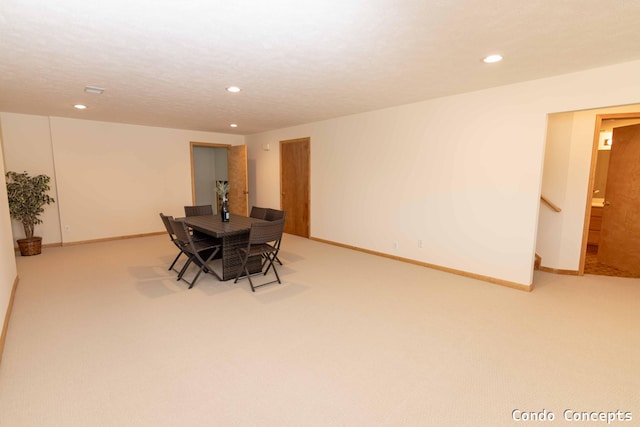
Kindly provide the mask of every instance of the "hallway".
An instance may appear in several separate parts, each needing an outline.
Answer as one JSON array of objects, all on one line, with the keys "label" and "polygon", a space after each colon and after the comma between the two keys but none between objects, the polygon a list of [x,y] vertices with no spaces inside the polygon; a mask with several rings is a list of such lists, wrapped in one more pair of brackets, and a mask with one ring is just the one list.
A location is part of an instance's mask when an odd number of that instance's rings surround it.
[{"label": "hallway", "polygon": [[598,262],[597,255],[597,246],[593,245],[588,245],[587,248],[584,273],[586,274],[633,278],[640,278],[640,275],[614,268]]}]

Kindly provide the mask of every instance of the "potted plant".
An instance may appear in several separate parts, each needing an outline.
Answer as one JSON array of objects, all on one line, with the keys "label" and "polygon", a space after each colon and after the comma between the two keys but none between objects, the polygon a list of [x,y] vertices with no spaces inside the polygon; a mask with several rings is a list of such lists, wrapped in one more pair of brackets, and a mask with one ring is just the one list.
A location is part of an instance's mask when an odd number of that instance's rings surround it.
[{"label": "potted plant", "polygon": [[41,237],[34,237],[34,226],[43,222],[38,216],[44,211],[44,206],[56,201],[46,193],[50,190],[50,177],[46,175],[30,176],[27,172],[19,173],[11,171],[6,173],[6,181],[10,215],[13,218],[21,222],[24,228],[26,238],[17,240],[21,254],[24,256],[41,254]]},{"label": "potted plant", "polygon": [[230,214],[228,206],[228,199],[229,185],[227,181],[218,180],[216,186],[216,191],[219,196],[221,203],[221,207],[220,211],[221,215],[222,222],[228,222],[230,218]]}]

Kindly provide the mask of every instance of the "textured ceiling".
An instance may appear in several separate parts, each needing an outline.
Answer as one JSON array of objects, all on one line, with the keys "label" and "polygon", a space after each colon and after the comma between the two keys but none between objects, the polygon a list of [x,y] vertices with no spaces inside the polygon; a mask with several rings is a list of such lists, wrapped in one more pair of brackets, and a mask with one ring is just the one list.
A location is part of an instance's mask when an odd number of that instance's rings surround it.
[{"label": "textured ceiling", "polygon": [[[0,0],[0,111],[243,134],[248,134],[480,89],[640,59],[640,0],[533,0],[523,1],[503,0],[117,0],[102,1],[74,0]],[[498,64],[484,64],[481,57],[498,52],[506,58]],[[88,85],[106,88],[103,95],[85,94],[83,88]],[[242,87],[242,92],[233,95],[224,89],[232,84]],[[75,103],[86,103],[89,108],[81,112],[72,108]],[[238,129],[230,129],[229,123],[238,123]]]}]

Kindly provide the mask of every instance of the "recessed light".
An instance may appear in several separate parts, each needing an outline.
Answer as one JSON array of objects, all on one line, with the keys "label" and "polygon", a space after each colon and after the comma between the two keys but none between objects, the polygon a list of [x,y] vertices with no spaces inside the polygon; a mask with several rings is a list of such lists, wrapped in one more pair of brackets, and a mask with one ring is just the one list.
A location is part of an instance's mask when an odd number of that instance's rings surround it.
[{"label": "recessed light", "polygon": [[233,123],[229,125],[229,126],[233,128],[237,128],[238,126],[238,124]]},{"label": "recessed light", "polygon": [[235,86],[231,86],[226,88],[227,91],[230,92],[236,93],[241,91],[241,89],[239,87]]},{"label": "recessed light", "polygon": [[486,57],[482,60],[486,63],[493,63],[501,61],[504,58],[500,55],[498,54],[494,54]]},{"label": "recessed light", "polygon": [[75,103],[74,108],[82,110],[87,108],[87,106],[82,104],[76,104]]}]

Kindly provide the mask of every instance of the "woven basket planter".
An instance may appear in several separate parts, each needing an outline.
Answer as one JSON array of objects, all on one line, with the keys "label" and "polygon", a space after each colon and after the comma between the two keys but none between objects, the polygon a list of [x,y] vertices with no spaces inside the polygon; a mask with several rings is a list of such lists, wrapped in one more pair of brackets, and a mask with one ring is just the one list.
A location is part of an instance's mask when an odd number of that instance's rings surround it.
[{"label": "woven basket planter", "polygon": [[26,256],[36,255],[41,253],[41,247],[42,237],[33,237],[29,239],[21,239],[17,240],[21,255]]}]

